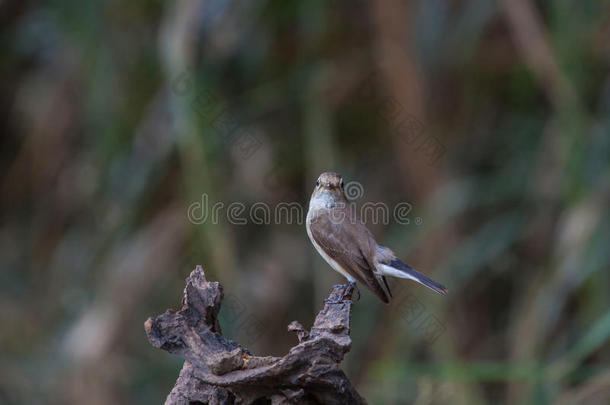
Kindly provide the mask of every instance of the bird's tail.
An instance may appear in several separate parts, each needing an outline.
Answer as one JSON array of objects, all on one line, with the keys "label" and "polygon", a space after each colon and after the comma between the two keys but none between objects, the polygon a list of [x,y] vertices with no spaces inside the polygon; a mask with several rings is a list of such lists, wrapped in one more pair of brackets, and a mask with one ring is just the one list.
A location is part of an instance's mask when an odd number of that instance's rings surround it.
[{"label": "bird's tail", "polygon": [[441,294],[446,295],[448,290],[444,286],[412,268],[398,259],[394,259],[388,264],[380,264],[380,271],[385,275],[410,279],[415,281]]}]

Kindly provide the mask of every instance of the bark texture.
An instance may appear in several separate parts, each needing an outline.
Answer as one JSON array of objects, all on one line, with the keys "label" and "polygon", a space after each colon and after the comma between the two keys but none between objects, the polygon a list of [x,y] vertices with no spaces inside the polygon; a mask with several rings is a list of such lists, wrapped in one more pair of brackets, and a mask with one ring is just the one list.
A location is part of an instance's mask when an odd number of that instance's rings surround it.
[{"label": "bark texture", "polygon": [[270,404],[274,405],[295,404],[367,404],[338,366],[351,345],[350,331],[351,297],[352,289],[348,286],[335,286],[324,306],[317,316],[310,332],[294,320],[288,327],[289,331],[295,332],[299,342],[284,357],[255,356],[239,344],[222,336],[218,316],[223,296],[222,287],[218,282],[207,281],[202,266],[197,266],[187,278],[182,307],[179,311],[168,310],[159,316],[150,318],[144,323],[149,342],[155,347],[183,357],[185,362],[174,387],[167,398],[166,404]]}]

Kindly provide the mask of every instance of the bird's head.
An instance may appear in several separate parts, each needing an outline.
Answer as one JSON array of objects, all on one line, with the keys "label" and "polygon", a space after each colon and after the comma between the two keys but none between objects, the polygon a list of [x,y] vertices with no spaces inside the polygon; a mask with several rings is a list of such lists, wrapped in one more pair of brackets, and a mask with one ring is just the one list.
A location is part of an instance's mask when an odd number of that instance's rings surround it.
[{"label": "bird's head", "polygon": [[338,173],[330,172],[324,172],[317,179],[313,193],[311,198],[321,198],[337,200],[345,200],[344,187],[344,183],[342,177]]}]

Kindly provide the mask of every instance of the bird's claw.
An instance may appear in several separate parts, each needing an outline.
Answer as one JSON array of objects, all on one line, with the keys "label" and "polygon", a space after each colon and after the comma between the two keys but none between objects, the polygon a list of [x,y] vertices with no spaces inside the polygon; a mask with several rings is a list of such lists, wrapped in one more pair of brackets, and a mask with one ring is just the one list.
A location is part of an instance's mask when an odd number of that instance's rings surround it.
[{"label": "bird's claw", "polygon": [[350,282],[349,285],[352,289],[356,291],[358,295],[358,299],[357,297],[356,301],[359,301],[361,296],[359,289],[356,284],[356,282]]},{"label": "bird's claw", "polygon": [[348,295],[351,301],[352,296],[351,295],[353,291],[356,291],[358,295],[356,301],[360,301],[360,292],[355,282],[349,282],[345,284],[338,284],[333,286],[333,289],[343,288],[341,295],[335,298],[328,298],[324,300],[325,303],[330,304],[337,304],[343,302]]}]

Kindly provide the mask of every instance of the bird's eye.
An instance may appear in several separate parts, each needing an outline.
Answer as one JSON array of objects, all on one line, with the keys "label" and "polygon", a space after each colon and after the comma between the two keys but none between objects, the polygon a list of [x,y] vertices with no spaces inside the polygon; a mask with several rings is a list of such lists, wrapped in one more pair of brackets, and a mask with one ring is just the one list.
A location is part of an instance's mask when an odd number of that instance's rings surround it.
[{"label": "bird's eye", "polygon": [[320,184],[320,180],[317,180],[316,182],[316,186],[319,186]]}]

